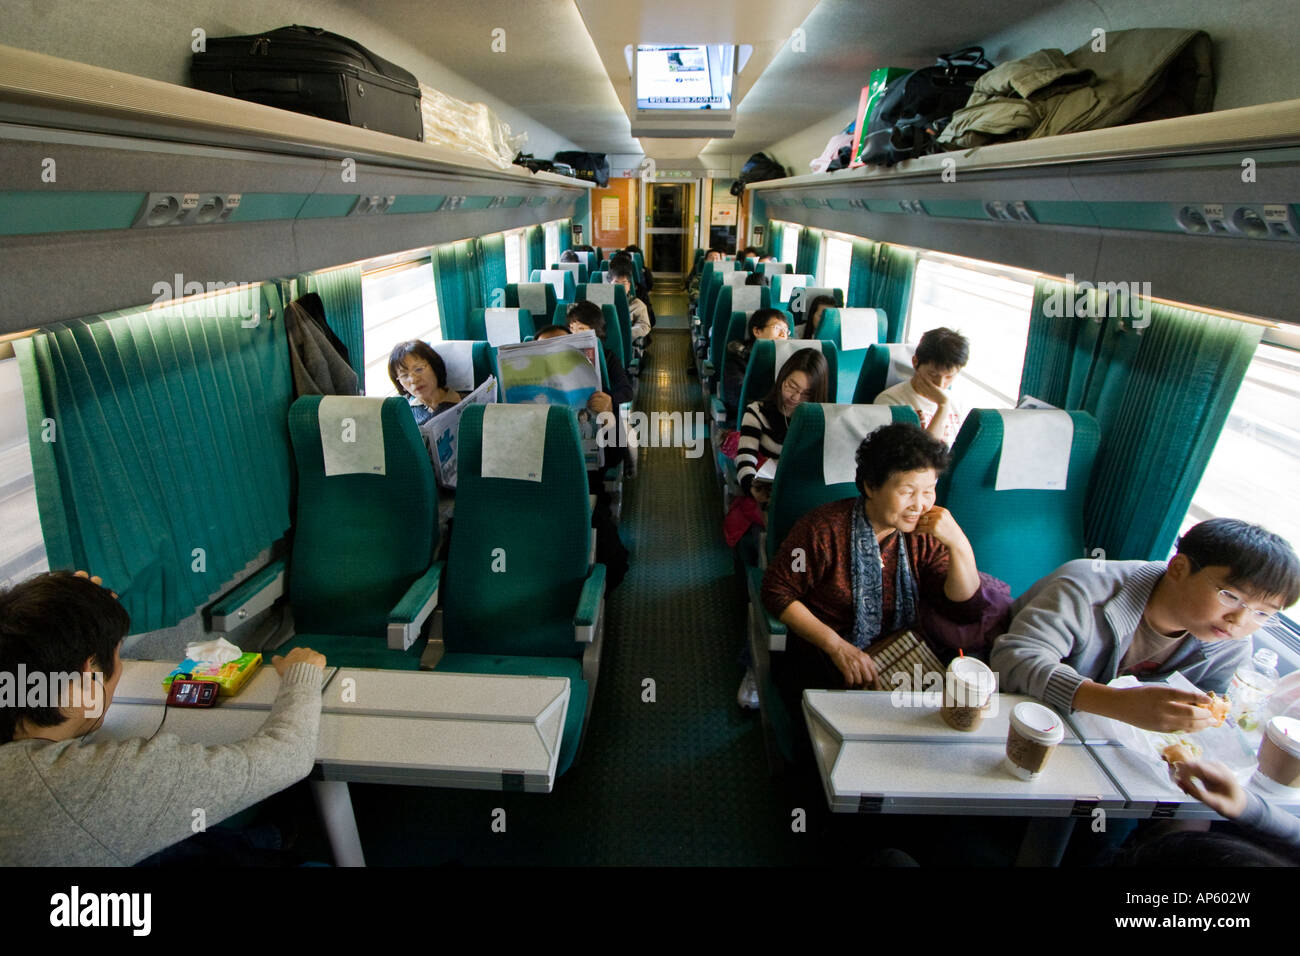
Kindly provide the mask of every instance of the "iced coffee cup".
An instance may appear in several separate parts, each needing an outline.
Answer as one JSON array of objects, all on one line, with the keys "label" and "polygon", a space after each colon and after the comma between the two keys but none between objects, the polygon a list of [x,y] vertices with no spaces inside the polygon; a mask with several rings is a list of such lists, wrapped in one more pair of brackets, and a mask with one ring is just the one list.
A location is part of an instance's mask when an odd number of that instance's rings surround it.
[{"label": "iced coffee cup", "polygon": [[1030,782],[1040,776],[1056,746],[1064,739],[1064,727],[1062,719],[1054,712],[1041,704],[1030,702],[1023,702],[1016,705],[1012,710],[1006,747],[1006,767],[1014,776]]},{"label": "iced coffee cup", "polygon": [[949,666],[945,678],[941,715],[947,724],[955,730],[974,731],[980,726],[995,686],[995,675],[989,667],[975,658],[962,656],[953,660]]},{"label": "iced coffee cup", "polygon": [[1293,796],[1300,796],[1300,719],[1279,715],[1269,720],[1258,753],[1258,768],[1252,780],[1264,789]]}]

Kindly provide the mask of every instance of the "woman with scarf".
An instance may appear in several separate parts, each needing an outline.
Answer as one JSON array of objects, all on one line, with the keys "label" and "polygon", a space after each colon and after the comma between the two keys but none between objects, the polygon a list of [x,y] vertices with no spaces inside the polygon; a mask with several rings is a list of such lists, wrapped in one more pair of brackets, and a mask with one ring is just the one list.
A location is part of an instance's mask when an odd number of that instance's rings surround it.
[{"label": "woman with scarf", "polygon": [[898,423],[878,428],[863,441],[857,453],[856,481],[861,497],[833,502],[810,511],[797,522],[770,563],[762,582],[763,604],[801,639],[788,641],[778,677],[794,700],[806,688],[870,688],[878,673],[869,649],[876,640],[916,624],[923,606],[956,623],[978,622],[993,598],[979,574],[972,547],[949,511],[934,505],[936,483],[950,460],[946,446],[914,425]]}]

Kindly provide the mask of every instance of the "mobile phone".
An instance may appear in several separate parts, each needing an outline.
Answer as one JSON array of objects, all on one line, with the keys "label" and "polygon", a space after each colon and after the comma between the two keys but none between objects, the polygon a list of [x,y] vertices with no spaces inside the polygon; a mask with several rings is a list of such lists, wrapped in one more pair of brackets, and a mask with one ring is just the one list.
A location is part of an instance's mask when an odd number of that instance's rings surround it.
[{"label": "mobile phone", "polygon": [[214,681],[197,680],[178,677],[172,681],[166,702],[168,706],[185,707],[212,707],[217,701],[220,684]]}]

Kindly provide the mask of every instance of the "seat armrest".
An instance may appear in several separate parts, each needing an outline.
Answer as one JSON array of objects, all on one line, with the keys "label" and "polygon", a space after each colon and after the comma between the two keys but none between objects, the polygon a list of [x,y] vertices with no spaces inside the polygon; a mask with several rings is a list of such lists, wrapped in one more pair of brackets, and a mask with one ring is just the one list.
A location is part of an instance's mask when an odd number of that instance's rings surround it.
[{"label": "seat armrest", "polygon": [[444,562],[436,560],[424,575],[411,584],[406,593],[389,614],[387,630],[387,645],[390,650],[408,650],[418,638],[424,623],[437,605]]},{"label": "seat armrest", "polygon": [[763,569],[756,567],[747,567],[747,582],[750,600],[757,613],[756,617],[759,625],[766,637],[768,646],[771,651],[784,651],[786,646],[787,630],[785,625],[770,613],[762,602],[761,593],[762,580],[764,573]]},{"label": "seat armrest", "polygon": [[727,419],[726,407],[721,398],[716,395],[710,396],[710,402],[713,420],[717,423],[724,424]]},{"label": "seat armrest", "polygon": [[589,643],[594,640],[602,609],[604,597],[606,570],[604,564],[593,564],[580,594],[578,607],[573,620],[576,642]]},{"label": "seat armrest", "polygon": [[228,633],[256,615],[270,607],[285,594],[285,580],[286,564],[282,558],[269,563],[214,603],[210,610],[210,631],[218,633]]}]

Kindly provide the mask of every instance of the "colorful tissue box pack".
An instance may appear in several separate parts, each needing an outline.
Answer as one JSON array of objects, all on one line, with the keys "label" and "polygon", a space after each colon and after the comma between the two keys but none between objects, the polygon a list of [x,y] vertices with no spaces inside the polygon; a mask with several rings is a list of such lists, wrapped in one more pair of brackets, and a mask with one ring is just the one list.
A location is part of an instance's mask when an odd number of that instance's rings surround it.
[{"label": "colorful tissue box pack", "polygon": [[169,690],[173,679],[183,675],[188,675],[196,680],[216,681],[219,685],[219,696],[226,697],[236,694],[251,677],[262,663],[262,655],[258,652],[245,652],[234,660],[221,664],[186,659],[162,681],[164,690]]}]

